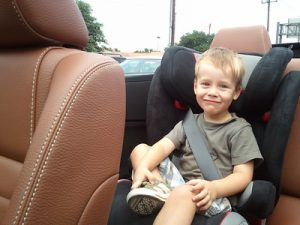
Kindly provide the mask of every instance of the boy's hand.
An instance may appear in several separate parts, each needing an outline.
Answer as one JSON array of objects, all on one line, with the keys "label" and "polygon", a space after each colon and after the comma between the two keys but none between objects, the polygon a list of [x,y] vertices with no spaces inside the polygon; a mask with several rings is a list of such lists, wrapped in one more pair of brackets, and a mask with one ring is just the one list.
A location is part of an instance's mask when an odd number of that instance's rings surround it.
[{"label": "boy's hand", "polygon": [[194,201],[199,211],[205,211],[211,206],[212,202],[216,199],[217,195],[217,193],[213,183],[205,180],[199,179],[193,179],[195,180],[190,180],[187,184],[192,186],[192,187],[191,191],[196,194],[195,195],[192,199],[193,203]]},{"label": "boy's hand", "polygon": [[146,168],[141,166],[139,166],[134,173],[133,180],[132,189],[137,188],[141,185],[143,181],[147,180],[152,183],[155,179],[154,175]]}]

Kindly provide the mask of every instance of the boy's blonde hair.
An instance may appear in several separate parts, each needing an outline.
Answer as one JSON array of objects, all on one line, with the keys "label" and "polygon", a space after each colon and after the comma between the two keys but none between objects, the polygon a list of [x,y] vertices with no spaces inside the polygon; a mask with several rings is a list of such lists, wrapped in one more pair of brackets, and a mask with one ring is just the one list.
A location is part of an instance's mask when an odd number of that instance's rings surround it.
[{"label": "boy's blonde hair", "polygon": [[213,48],[209,49],[199,56],[199,57],[196,62],[195,69],[195,78],[196,78],[200,75],[199,72],[199,68],[201,67],[201,63],[205,62],[209,62],[210,63],[217,68],[222,70],[225,74],[226,73],[228,72],[228,68],[232,72],[233,78],[236,84],[236,87],[241,87],[243,78],[245,73],[245,67],[243,62],[239,55],[230,49],[218,47],[219,48]]}]

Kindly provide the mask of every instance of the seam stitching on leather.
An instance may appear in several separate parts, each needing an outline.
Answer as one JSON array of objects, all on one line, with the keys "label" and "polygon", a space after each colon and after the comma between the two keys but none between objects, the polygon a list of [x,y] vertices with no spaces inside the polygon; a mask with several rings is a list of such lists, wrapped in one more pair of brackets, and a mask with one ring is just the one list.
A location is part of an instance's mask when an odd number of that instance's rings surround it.
[{"label": "seam stitching on leather", "polygon": [[[50,135],[54,128],[55,124],[57,121],[63,109],[66,104],[69,97],[72,93],[78,83],[87,72],[98,64],[99,63],[95,63],[87,68],[76,80],[68,92],[67,95],[64,99],[56,115],[55,116],[50,128],[48,131],[47,135],[42,145],[39,153],[35,161],[35,164],[28,182],[27,182],[26,186],[25,191],[22,198],[18,208],[17,213],[14,219],[13,224],[16,224],[18,217],[20,214],[23,203],[24,205],[24,200],[29,189],[29,187],[33,179],[34,175],[35,174],[43,152],[46,144],[50,137]],[[90,75],[82,85],[75,95],[73,100],[64,117],[55,136],[47,155],[46,159],[42,167],[42,170],[39,176],[36,184],[33,190],[33,192],[26,209],[24,219],[23,217],[22,225],[24,225],[26,222],[27,217],[33,200],[36,193],[38,189],[39,183],[43,174],[45,167],[46,166],[53,146],[60,131],[65,119],[69,112],[77,97],[77,96],[86,83],[94,73],[106,65],[102,65],[104,66],[100,67],[90,74]]]},{"label": "seam stitching on leather", "polygon": [[[28,204],[27,208],[25,212],[25,215],[23,219],[22,225],[26,224],[25,223],[30,210],[31,205],[34,199],[35,195],[38,190],[39,184],[43,175],[49,159],[53,149],[53,147],[56,142],[57,138],[59,135],[65,121],[72,108],[72,107],[77,99],[77,95],[78,96],[85,85],[92,76],[95,73],[100,69],[104,67],[105,66],[100,66],[100,67],[96,69],[87,77],[74,96],[70,105],[65,113],[56,133],[48,151],[45,161],[42,166],[42,169],[40,175],[39,175],[31,197]],[[51,127],[53,131],[53,128],[56,121],[59,117],[62,112],[63,107],[66,105],[67,100],[72,93],[78,83],[85,74],[92,68],[98,64],[95,64],[90,67],[81,75],[79,77],[74,83],[69,91],[54,120]],[[47,142],[49,138],[50,130],[49,131],[47,137],[43,145]]]},{"label": "seam stitching on leather", "polygon": [[22,23],[24,27],[32,33],[33,33],[31,29],[29,29],[24,20],[22,15],[20,13],[18,9],[18,7],[16,3],[14,2],[16,1],[13,1],[11,2],[14,9],[20,22]]},{"label": "seam stitching on leather", "polygon": [[[49,47],[45,49],[39,56],[35,66],[33,78],[32,85],[31,103],[30,118],[30,129],[29,140],[30,144],[31,144],[33,132],[33,125],[34,111],[35,103],[34,105],[35,98],[34,100],[35,94],[35,84],[37,75],[37,71],[38,65],[40,65],[42,59],[49,50],[54,48]],[[25,196],[27,194],[31,180],[32,180],[32,176],[31,176],[28,182],[24,193],[18,208],[18,210],[13,222],[13,224],[16,224],[16,220],[20,212],[20,210],[24,202]]]},{"label": "seam stitching on leather", "polygon": [[57,40],[50,37],[47,37],[35,30],[34,29],[29,23],[24,16],[20,11],[21,11],[18,5],[18,4],[14,3],[16,2],[16,0],[12,0],[11,2],[12,6],[14,9],[16,13],[19,20],[23,26],[28,31],[33,35],[38,38],[42,38],[44,40],[49,41],[56,44],[62,45],[62,41]]},{"label": "seam stitching on leather", "polygon": [[39,67],[42,59],[50,49],[54,49],[52,47],[48,47],[42,52],[38,58],[38,59],[35,66],[34,71],[32,83],[31,100],[30,117],[30,133],[29,138],[30,138],[29,142],[31,145],[32,140],[34,125],[35,110],[36,90],[37,89],[36,85],[38,70]]}]

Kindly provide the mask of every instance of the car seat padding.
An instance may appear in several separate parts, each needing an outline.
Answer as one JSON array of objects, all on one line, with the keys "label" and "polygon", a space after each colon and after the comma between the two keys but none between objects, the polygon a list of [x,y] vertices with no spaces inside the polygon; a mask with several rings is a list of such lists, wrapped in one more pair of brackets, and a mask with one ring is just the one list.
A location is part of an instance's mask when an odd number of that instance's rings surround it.
[{"label": "car seat padding", "polygon": [[284,154],[291,128],[295,113],[295,110],[297,106],[300,93],[300,71],[294,71],[285,76],[282,81],[272,107],[270,118],[266,127],[263,142],[261,148],[261,152],[265,160],[263,164],[257,169],[255,174],[256,178],[261,179],[268,180],[272,182],[277,189],[277,198],[278,198],[280,186],[280,180]]},{"label": "car seat padding", "polygon": [[252,116],[256,115],[260,117],[266,112],[270,110],[273,101],[277,91],[285,69],[287,65],[293,56],[293,53],[290,49],[281,47],[272,48],[272,49],[260,59],[252,72],[247,84],[246,89],[237,100],[232,104],[231,109],[233,111],[245,115]]},{"label": "car seat padding", "polygon": [[[242,115],[242,116],[253,115],[261,116],[266,112],[270,110],[273,100],[283,75],[283,73],[288,63],[293,56],[293,52],[289,48],[277,47],[272,49],[262,57],[254,67],[253,71],[246,71],[246,73],[252,73],[244,78],[248,81],[243,81],[246,91],[243,91],[237,101],[233,102],[230,110]],[[177,46],[169,48],[163,56],[160,68],[161,72],[161,83],[171,99],[176,100],[191,107],[195,113],[201,111],[196,101],[193,86],[195,74],[196,51],[183,47]],[[246,56],[240,56],[243,58]]]}]

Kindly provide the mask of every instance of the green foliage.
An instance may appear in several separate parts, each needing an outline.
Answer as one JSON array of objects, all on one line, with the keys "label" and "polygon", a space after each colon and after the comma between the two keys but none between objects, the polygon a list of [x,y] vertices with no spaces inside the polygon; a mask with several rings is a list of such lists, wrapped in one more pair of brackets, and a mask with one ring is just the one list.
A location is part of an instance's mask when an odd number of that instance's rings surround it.
[{"label": "green foliage", "polygon": [[117,48],[105,47],[105,50],[112,52],[122,52]]},{"label": "green foliage", "polygon": [[102,53],[105,48],[105,44],[107,44],[104,34],[101,29],[104,26],[98,22],[96,18],[91,15],[92,11],[92,9],[90,5],[81,0],[76,0],[76,2],[81,12],[89,32],[89,38],[87,46],[85,50],[89,52],[95,52],[100,53],[101,51]]},{"label": "green foliage", "polygon": [[149,53],[153,52],[153,49],[144,48],[144,50],[139,50],[133,51],[136,53]]},{"label": "green foliage", "polygon": [[205,34],[204,32],[200,31],[195,31],[195,30],[191,33],[187,33],[180,38],[180,41],[178,45],[193,49],[194,49],[200,52],[203,52],[209,49],[211,43],[214,37],[214,34]]}]

